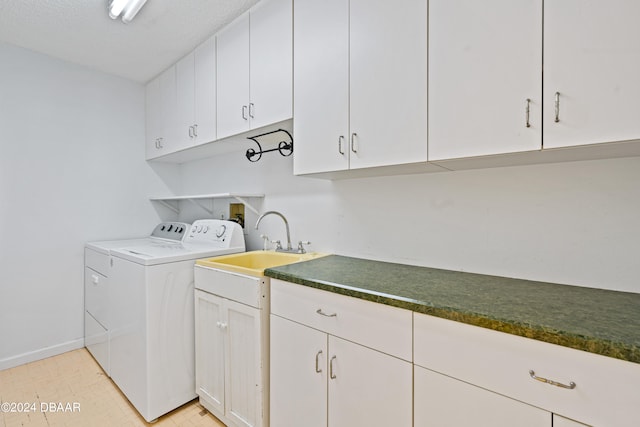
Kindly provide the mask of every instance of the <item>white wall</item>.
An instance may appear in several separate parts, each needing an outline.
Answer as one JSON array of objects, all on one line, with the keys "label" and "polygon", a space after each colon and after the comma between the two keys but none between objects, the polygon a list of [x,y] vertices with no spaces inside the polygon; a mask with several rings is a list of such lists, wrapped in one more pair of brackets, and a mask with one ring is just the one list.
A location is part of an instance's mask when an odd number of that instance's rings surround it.
[{"label": "white wall", "polygon": [[[311,249],[351,256],[456,270],[600,288],[640,292],[640,186],[640,158],[618,159],[402,176],[330,181],[292,176],[292,160],[274,153],[266,154],[259,163],[249,163],[241,152],[182,165],[183,189],[186,193],[241,191],[266,193],[260,211],[279,210],[289,219],[294,244],[300,239],[313,241]],[[284,227],[278,217],[266,218],[258,231],[253,230],[254,215],[248,218],[248,243],[250,249],[261,249],[260,233],[265,233],[274,239],[284,239]]]},{"label": "white wall", "polygon": [[85,241],[146,235],[159,220],[158,214],[146,198],[150,195],[177,191],[177,167],[157,166],[157,172],[144,162],[144,90],[141,85],[0,43],[0,369],[83,345],[83,248]]}]

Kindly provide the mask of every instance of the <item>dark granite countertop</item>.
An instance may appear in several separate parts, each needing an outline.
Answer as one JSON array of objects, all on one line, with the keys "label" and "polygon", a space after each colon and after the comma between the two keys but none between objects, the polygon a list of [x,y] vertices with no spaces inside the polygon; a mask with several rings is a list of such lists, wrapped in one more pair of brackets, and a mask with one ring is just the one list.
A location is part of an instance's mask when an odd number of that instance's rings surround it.
[{"label": "dark granite countertop", "polygon": [[640,363],[640,294],[597,289],[429,268],[330,255],[326,257],[265,270],[266,276],[362,299],[539,340],[637,363]]}]

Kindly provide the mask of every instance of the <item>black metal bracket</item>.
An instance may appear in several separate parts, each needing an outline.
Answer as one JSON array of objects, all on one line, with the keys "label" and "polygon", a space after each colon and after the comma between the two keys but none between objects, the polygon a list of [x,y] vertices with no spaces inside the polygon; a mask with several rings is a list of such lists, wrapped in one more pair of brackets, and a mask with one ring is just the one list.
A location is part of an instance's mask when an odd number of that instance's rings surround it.
[{"label": "black metal bracket", "polygon": [[[258,146],[258,152],[252,148],[247,149],[246,154],[247,159],[252,162],[256,162],[260,160],[263,153],[266,153],[275,151],[279,151],[282,156],[290,156],[293,152],[293,137],[287,130],[281,129],[246,138],[255,142]],[[261,145],[257,139],[270,135],[274,135],[278,133],[284,133],[288,139],[288,141],[282,140],[278,143],[278,148],[263,150]],[[253,158],[257,156],[257,158]]]}]

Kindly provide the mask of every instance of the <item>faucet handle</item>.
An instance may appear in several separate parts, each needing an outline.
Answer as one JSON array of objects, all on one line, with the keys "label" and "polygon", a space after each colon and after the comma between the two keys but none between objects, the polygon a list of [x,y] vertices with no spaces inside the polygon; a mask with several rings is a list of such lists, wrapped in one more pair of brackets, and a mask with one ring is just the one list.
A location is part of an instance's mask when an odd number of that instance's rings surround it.
[{"label": "faucet handle", "polygon": [[268,243],[270,242],[270,238],[265,234],[261,234],[260,236],[263,240],[263,249],[264,251],[268,250]]},{"label": "faucet handle", "polygon": [[275,251],[276,249],[276,251],[284,249],[283,248],[280,240],[272,240],[271,243],[275,243],[276,245]]},{"label": "faucet handle", "polygon": [[301,254],[307,253],[306,252],[303,245],[309,245],[312,243],[309,241],[299,241],[298,243],[298,247],[297,252]]}]

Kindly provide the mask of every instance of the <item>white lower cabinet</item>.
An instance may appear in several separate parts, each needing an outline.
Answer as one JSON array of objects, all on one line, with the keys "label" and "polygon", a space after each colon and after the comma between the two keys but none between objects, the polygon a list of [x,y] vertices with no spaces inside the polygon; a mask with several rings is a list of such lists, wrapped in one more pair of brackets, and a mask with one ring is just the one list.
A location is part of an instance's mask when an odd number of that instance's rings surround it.
[{"label": "white lower cabinet", "polygon": [[[371,347],[361,345],[361,341],[369,341],[372,332],[383,340],[388,336],[395,335],[395,327],[407,332],[411,331],[411,314],[407,311],[283,282],[272,279],[272,295],[270,377],[270,401],[271,425],[279,427],[304,427],[412,426],[412,362],[377,350],[375,345]],[[389,326],[377,328],[368,321],[370,309],[380,308],[378,321]],[[290,305],[298,298],[308,301],[308,305]],[[339,336],[343,327],[349,340]],[[411,347],[410,335],[407,344]]]},{"label": "white lower cabinet", "polygon": [[257,300],[254,306],[238,302],[209,292],[218,288],[235,285],[264,290],[264,280],[219,272],[215,270],[196,267],[196,287],[203,287],[208,290],[196,289],[195,293],[196,339],[196,391],[203,406],[227,425],[243,427],[262,427],[268,425],[266,421],[268,410],[265,386],[267,382],[268,350],[267,338],[268,320],[260,304],[261,295],[257,294]]},{"label": "white lower cabinet", "polygon": [[414,373],[415,377],[414,388],[414,427],[458,427],[462,426],[499,427],[551,427],[552,417],[551,413],[444,375],[416,366]]},{"label": "white lower cabinet", "polygon": [[84,338],[86,347],[103,369],[108,376],[110,376],[109,328],[107,298],[108,300],[108,277],[110,256],[85,247],[85,269],[84,282],[85,304],[84,320],[85,334]]},{"label": "white lower cabinet", "polygon": [[[553,414],[553,426],[586,424],[595,426],[618,427],[636,426],[640,417],[640,396],[637,392],[637,386],[640,382],[640,364],[633,363],[518,336],[416,313],[414,317],[414,361],[416,368],[416,419],[424,419],[426,409],[418,409],[424,404],[431,405],[446,413],[446,407],[457,408],[458,412],[472,412],[477,409],[474,399],[454,392],[446,393],[436,384],[436,380],[430,385],[421,368],[447,376],[439,382],[461,381],[467,384],[455,386],[468,393],[488,399],[489,393],[500,395],[491,397],[492,405],[501,408],[515,407],[511,398]],[[502,425],[490,418],[487,422],[477,421],[472,424],[480,427]],[[471,392],[466,387],[475,387],[482,389]],[[479,414],[477,420],[484,419],[485,414]],[[511,425],[526,425],[518,421]],[[431,398],[430,402],[424,403],[427,396]],[[547,426],[552,425],[549,417]]]},{"label": "white lower cabinet", "polygon": [[271,279],[270,350],[270,424],[275,427],[358,427],[362,426],[473,427],[628,427],[637,426],[640,418],[640,395],[636,390],[640,380],[640,365],[583,351],[392,307],[309,287]]}]

